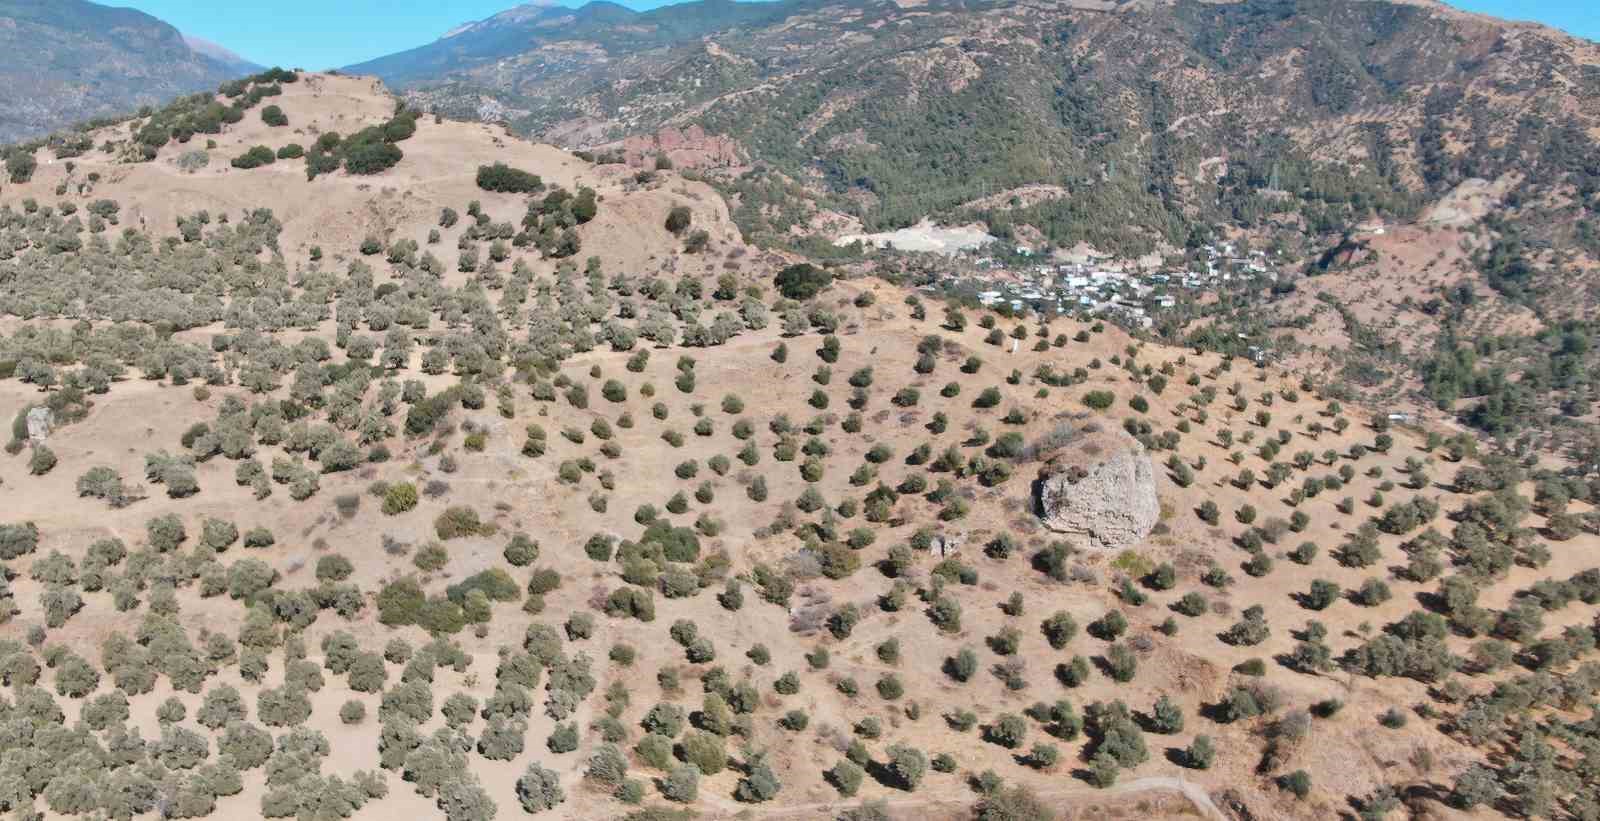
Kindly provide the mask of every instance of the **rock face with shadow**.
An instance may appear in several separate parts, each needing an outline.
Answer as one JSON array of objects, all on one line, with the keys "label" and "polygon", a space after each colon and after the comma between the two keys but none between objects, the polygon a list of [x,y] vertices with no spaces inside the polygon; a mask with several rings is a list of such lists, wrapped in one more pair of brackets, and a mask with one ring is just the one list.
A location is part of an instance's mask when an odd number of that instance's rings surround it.
[{"label": "rock face with shadow", "polygon": [[1155,474],[1151,458],[1141,443],[1121,431],[1104,431],[1085,435],[1060,449],[1046,465],[1035,485],[1036,510],[1045,526],[1054,532],[1084,537],[1090,547],[1103,550],[1123,549],[1145,540],[1161,516]]}]

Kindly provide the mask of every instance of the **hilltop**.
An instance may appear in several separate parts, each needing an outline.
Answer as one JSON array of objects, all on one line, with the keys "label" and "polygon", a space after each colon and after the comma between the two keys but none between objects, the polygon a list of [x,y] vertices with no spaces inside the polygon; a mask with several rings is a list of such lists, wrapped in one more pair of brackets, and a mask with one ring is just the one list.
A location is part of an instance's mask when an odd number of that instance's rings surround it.
[{"label": "hilltop", "polygon": [[[216,216],[268,209],[283,229],[275,245],[286,258],[303,262],[312,247],[324,247],[332,263],[342,262],[370,237],[386,248],[406,239],[456,264],[455,251],[425,247],[444,207],[477,199],[495,223],[518,224],[525,214],[519,197],[480,191],[473,181],[477,167],[497,162],[536,169],[547,185],[573,190],[589,186],[606,205],[593,223],[580,226],[577,233],[607,238],[584,247],[616,269],[643,272],[671,265],[677,239],[661,227],[673,202],[687,202],[696,213],[695,226],[709,231],[719,244],[738,241],[722,200],[706,185],[677,179],[640,185],[633,173],[616,166],[596,166],[551,147],[511,138],[499,126],[445,122],[417,115],[408,120],[415,133],[391,144],[403,149],[398,160],[378,174],[331,173],[308,182],[307,171],[319,142],[352,137],[395,121],[397,102],[374,79],[308,74],[296,82],[229,86],[233,95],[202,95],[201,101],[250,102],[233,123],[219,122],[217,133],[195,132],[191,118],[209,116],[191,99],[182,100],[148,118],[86,134],[95,150],[79,155],[50,148],[38,150],[31,182],[5,191],[8,203],[23,197],[45,198],[62,185],[81,196],[123,202],[120,224],[167,234],[177,231],[181,222],[203,212]],[[233,161],[260,145],[277,161],[242,170]],[[287,121],[271,126],[263,115],[267,106],[278,107]],[[185,141],[165,138],[169,129],[192,135]],[[143,152],[155,154],[148,162],[127,162]]]},{"label": "hilltop", "polygon": [[424,116],[370,78],[270,71],[90,134],[95,150],[67,158],[38,146],[29,179],[0,188],[0,413],[14,422],[0,469],[0,737],[0,809],[132,817],[378,817],[631,819],[770,817],[1049,819],[1079,815],[1325,819],[1346,812],[1593,814],[1599,530],[1597,463],[1502,452],[1459,430],[1392,416],[1333,380],[1138,337],[1094,319],[1001,315],[747,245],[715,189],[671,167],[641,169],[522,140],[495,126]]}]

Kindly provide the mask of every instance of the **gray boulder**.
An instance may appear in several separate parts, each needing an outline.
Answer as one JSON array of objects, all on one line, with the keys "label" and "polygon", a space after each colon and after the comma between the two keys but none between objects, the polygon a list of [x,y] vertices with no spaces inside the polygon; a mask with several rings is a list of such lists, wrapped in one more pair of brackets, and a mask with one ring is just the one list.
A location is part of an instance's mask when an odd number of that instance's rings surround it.
[{"label": "gray boulder", "polygon": [[1142,444],[1120,431],[1095,433],[1072,442],[1045,467],[1036,486],[1037,510],[1045,527],[1055,532],[1085,537],[1093,549],[1117,550],[1143,542],[1160,518],[1154,464]]},{"label": "gray boulder", "polygon": [[27,412],[26,422],[29,441],[36,443],[43,442],[48,438],[54,426],[54,418],[53,413],[48,407],[34,407]]}]

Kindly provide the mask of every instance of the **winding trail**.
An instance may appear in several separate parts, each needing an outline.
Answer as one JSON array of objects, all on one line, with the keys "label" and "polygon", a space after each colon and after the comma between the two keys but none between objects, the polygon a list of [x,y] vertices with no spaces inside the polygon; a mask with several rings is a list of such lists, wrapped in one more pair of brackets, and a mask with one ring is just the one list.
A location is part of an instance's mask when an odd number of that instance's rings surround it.
[{"label": "winding trail", "polygon": [[[1180,777],[1152,776],[1131,780],[1108,789],[1076,788],[1035,792],[1038,797],[1046,802],[1060,804],[1076,800],[1130,795],[1146,792],[1173,792],[1182,796],[1208,821],[1233,821],[1214,803],[1203,786]],[[729,815],[775,819],[798,817],[815,818],[824,811],[831,817],[833,813],[858,806],[859,800],[842,800],[793,805],[764,809],[759,806],[739,803],[721,796],[701,796],[701,802],[715,805]],[[890,810],[947,805],[970,805],[976,802],[976,797],[969,794],[960,797],[924,798],[908,797],[888,800],[883,802]]]}]

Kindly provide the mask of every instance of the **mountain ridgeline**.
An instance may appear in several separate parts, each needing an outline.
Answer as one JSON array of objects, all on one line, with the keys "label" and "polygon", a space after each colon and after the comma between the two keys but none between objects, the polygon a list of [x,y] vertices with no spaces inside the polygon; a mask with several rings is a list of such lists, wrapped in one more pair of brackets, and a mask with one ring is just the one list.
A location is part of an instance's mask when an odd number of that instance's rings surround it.
[{"label": "mountain ridgeline", "polygon": [[[1282,222],[1319,233],[1336,233],[1369,216],[1410,216],[1467,178],[1520,175],[1512,200],[1587,215],[1600,173],[1592,130],[1600,121],[1600,48],[1552,30],[1462,14],[1438,4],[1323,0],[1246,0],[1236,3],[1050,3],[941,0],[919,3],[801,0],[749,4],[710,0],[641,12],[599,2],[576,9],[527,6],[463,28],[436,43],[348,69],[376,75],[444,114],[503,120],[520,132],[575,147],[600,148],[668,126],[694,126],[735,140],[748,162],[721,180],[751,238],[781,239],[813,218],[813,205],[859,218],[869,231],[906,225],[926,216],[981,218],[1004,237],[1013,226],[1030,225],[1057,244],[1086,240],[1104,250],[1127,252],[1186,242],[1197,226]],[[1042,183],[1056,195],[1014,199],[993,194]],[[1540,220],[1548,231],[1575,231],[1579,220]]]},{"label": "mountain ridgeline", "polygon": [[177,29],[158,19],[133,9],[110,7],[80,0],[0,0],[0,143],[37,137],[84,121],[128,113],[143,106],[163,104],[175,96],[213,88],[223,82],[260,69],[210,44],[191,45]]}]

